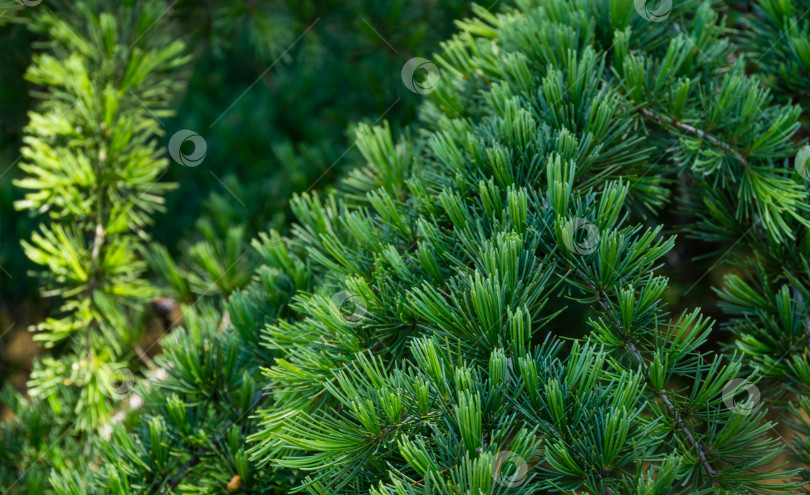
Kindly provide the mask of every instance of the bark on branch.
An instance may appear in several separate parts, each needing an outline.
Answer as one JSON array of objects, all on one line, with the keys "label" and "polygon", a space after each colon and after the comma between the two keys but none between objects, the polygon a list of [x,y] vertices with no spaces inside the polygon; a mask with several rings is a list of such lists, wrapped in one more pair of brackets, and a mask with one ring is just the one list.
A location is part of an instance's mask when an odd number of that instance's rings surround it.
[{"label": "bark on branch", "polygon": [[709,142],[739,159],[745,167],[750,165],[746,158],[746,156],[738,151],[730,144],[714,137],[702,130],[681,122],[661,116],[650,110],[642,108],[638,111],[643,116],[648,119],[667,126],[671,126],[697,136]]}]

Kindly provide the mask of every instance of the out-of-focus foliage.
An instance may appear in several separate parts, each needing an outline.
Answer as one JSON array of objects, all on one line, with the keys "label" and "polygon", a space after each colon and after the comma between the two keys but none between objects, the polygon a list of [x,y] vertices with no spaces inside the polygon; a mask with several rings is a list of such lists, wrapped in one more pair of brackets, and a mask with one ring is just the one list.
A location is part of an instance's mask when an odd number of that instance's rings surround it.
[{"label": "out-of-focus foliage", "polygon": [[53,352],[35,363],[24,399],[6,387],[3,400],[17,420],[2,424],[3,444],[14,443],[7,466],[2,483],[10,490],[20,484],[33,493],[46,489],[50,468],[80,472],[99,455],[91,440],[119,414],[134,377],[137,344],[147,324],[145,308],[157,292],[146,279],[146,264],[139,258],[155,213],[165,211],[164,194],[174,185],[157,181],[169,164],[156,139],[162,133],[157,120],[171,115],[171,102],[180,95],[186,77],[182,71],[189,58],[164,16],[165,6],[161,1],[149,0],[114,7],[96,2],[82,2],[56,9],[43,8],[29,20],[29,28],[48,40],[39,45],[25,76],[35,89],[31,94],[38,100],[27,117],[16,185],[25,193],[14,205],[40,222],[35,231],[21,241],[24,253],[36,267],[42,297],[54,301],[55,311],[36,326],[34,339]]},{"label": "out-of-focus foliage", "polygon": [[[222,251],[210,237],[240,239],[234,245],[249,275],[252,254],[247,241],[258,233],[271,227],[283,229],[289,216],[288,202],[293,193],[328,187],[357,154],[351,127],[361,120],[373,123],[386,119],[401,129],[415,119],[420,96],[402,85],[401,66],[414,55],[427,55],[451,32],[453,21],[468,12],[470,2],[459,0],[436,0],[379,2],[371,0],[287,2],[283,1],[240,1],[201,6],[198,2],[180,2],[174,5],[175,18],[189,31],[195,56],[193,76],[176,118],[164,121],[169,133],[190,128],[205,138],[208,150],[202,165],[193,168],[173,167],[165,178],[178,182],[181,188],[167,196],[170,214],[163,217],[154,232],[168,252],[149,257],[158,273],[177,272],[188,276],[191,288],[175,287],[174,296],[189,302],[196,296],[213,292],[202,288],[220,285],[218,279],[230,279],[231,290],[245,284],[238,274],[228,272],[229,263],[212,271],[213,260],[205,252]],[[181,260],[177,268],[169,266],[170,258]],[[223,287],[214,287],[213,293],[222,292]]]}]

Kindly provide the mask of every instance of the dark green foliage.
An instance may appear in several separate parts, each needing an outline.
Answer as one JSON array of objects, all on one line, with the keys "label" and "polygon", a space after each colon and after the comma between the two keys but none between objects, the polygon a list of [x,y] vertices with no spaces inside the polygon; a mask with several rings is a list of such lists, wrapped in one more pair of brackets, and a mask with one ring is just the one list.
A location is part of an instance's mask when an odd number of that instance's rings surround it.
[{"label": "dark green foliage", "polygon": [[14,294],[19,296],[30,297],[36,293],[36,284],[24,275],[31,266],[27,261],[17,240],[28,231],[22,220],[25,217],[14,210],[13,202],[22,196],[21,191],[12,185],[13,170],[20,160],[19,147],[29,101],[28,90],[23,77],[31,57],[33,34],[23,26],[15,22],[20,20],[23,6],[10,0],[6,0],[0,8],[0,43],[4,48],[0,54],[0,78],[2,85],[0,92],[0,181],[0,293],[6,298]]},{"label": "dark green foliage", "polygon": [[[356,125],[349,171],[332,189],[297,193],[289,204],[296,221],[287,231],[260,232],[243,254],[251,228],[227,220],[238,217],[225,195],[209,199],[210,214],[197,222],[206,241],[191,240],[184,257],[155,245],[142,254],[165,275],[177,300],[184,301],[184,324],[163,339],[163,352],[135,389],[144,405],[113,426],[111,438],[91,437],[103,468],[86,473],[53,461],[52,487],[58,493],[358,493],[389,494],[580,493],[607,494],[795,493],[806,491],[810,370],[810,197],[802,126],[801,49],[810,28],[793,13],[778,21],[776,11],[793,12],[789,4],[727,5],[681,1],[669,14],[625,0],[521,0],[496,12],[478,7],[434,58],[442,77],[420,108],[421,124],[408,132],[386,123]],[[693,286],[679,292],[669,278],[689,264],[678,259],[684,244],[696,249],[723,278],[689,273]],[[779,45],[774,61],[758,43],[773,29],[790,31],[794,59]],[[320,162],[303,147],[287,143],[275,148],[286,165]],[[702,305],[719,307],[719,322],[683,301],[695,285],[705,287]],[[288,44],[269,40],[255,52],[267,57]]]},{"label": "dark green foliage", "polygon": [[[20,21],[45,40],[49,55],[34,57],[28,77],[44,102],[31,121],[22,172],[18,185],[33,191],[17,206],[49,214],[26,247],[30,259],[47,267],[42,282],[50,281],[45,295],[60,301],[56,317],[37,327],[37,337],[53,348],[52,355],[36,363],[27,401],[8,390],[7,406],[18,418],[4,425],[2,439],[20,438],[20,448],[9,453],[2,485],[36,493],[49,489],[48,471],[55,468],[55,491],[84,490],[86,461],[95,466],[99,449],[109,441],[111,414],[115,425],[126,414],[127,427],[138,419],[138,406],[127,400],[131,378],[152,377],[164,359],[153,364],[139,342],[152,316],[144,304],[157,295],[170,295],[185,303],[198,303],[204,297],[221,310],[225,297],[247,284],[256,273],[267,276],[247,242],[254,233],[284,221],[284,205],[293,190],[308,188],[318,176],[325,186],[343,169],[336,159],[346,125],[372,112],[390,95],[399,108],[386,116],[402,120],[413,114],[418,97],[404,94],[399,77],[387,78],[403,55],[375,49],[386,41],[366,26],[409,17],[409,26],[390,37],[407,52],[438,41],[468,4],[461,2],[407,4],[401,2],[380,6],[373,2],[308,4],[229,4],[209,10],[194,2],[87,2],[24,6],[11,0],[3,8],[3,20]],[[247,56],[284,84],[247,93],[259,79],[249,71],[218,85],[206,80],[208,70],[196,68],[189,99],[209,99],[217,116],[228,106],[217,101],[246,92],[234,116],[244,119],[247,109],[261,110],[254,116],[265,121],[251,134],[235,130],[239,123],[225,122],[219,134],[207,134],[213,153],[207,158],[208,175],[169,172],[162,148],[154,139],[174,132],[168,103],[176,99],[183,78],[173,72],[190,58],[176,37],[179,32],[191,41],[199,64],[215,64],[215,74],[231,76],[232,58]],[[264,390],[266,383],[247,385],[242,376],[259,378],[257,337],[250,348],[222,342],[229,356],[238,351],[240,359],[224,361],[239,371],[222,377],[228,384],[197,394],[193,385],[177,389],[185,402],[240,386]],[[173,176],[182,181],[184,206],[168,201],[173,213],[159,222],[171,232],[168,249],[150,241],[154,214],[165,209],[163,196],[174,186],[163,179]],[[235,419],[217,394],[199,413],[204,426],[221,418],[242,425],[248,418]],[[233,154],[216,145],[221,139],[250,152],[238,159],[251,164],[238,176],[252,185],[248,189],[233,175],[218,179],[223,170],[233,170]],[[196,210],[198,198],[210,187],[224,187],[228,193],[210,193],[194,234],[178,235],[188,224],[181,213]],[[196,473],[211,472],[215,464],[194,461],[201,444],[178,440],[188,454]],[[287,94],[292,80],[312,98],[314,87],[324,92],[309,109],[300,105],[304,97]],[[359,97],[381,77],[388,79],[377,103]],[[151,480],[153,487],[187,486],[164,470]],[[160,290],[147,282],[146,260],[171,286]],[[218,117],[182,106],[181,115],[215,123]],[[243,445],[249,430],[237,433],[227,433],[228,446]],[[273,153],[285,158],[287,173],[264,161]],[[364,20],[361,38],[345,35],[346,27]],[[293,38],[303,37],[322,17],[324,22],[294,51]],[[208,314],[202,329],[229,325]],[[216,430],[211,448],[220,449],[226,433]],[[218,477],[206,477],[191,486],[220,485]],[[290,125],[290,107],[308,116]],[[260,485],[287,487],[284,475]],[[315,109],[341,119],[311,118]],[[44,414],[54,418],[41,426],[32,425]],[[319,167],[308,163],[317,153],[323,158]],[[137,403],[149,398],[147,390],[140,390]],[[256,329],[246,325],[241,335],[245,338]],[[245,484],[263,479],[245,475]],[[439,14],[424,21],[427,10]],[[194,318],[193,312],[183,322],[188,326]],[[251,411],[259,404],[246,399]],[[65,451],[73,458],[61,463]],[[243,206],[233,205],[232,193]]]},{"label": "dark green foliage", "polygon": [[[201,214],[214,225],[217,237],[228,237],[229,228],[239,223],[244,232],[241,252],[248,250],[247,240],[270,227],[283,229],[289,216],[288,202],[294,193],[326,187],[343,174],[345,167],[357,153],[347,128],[360,120],[379,122],[383,117],[399,127],[414,120],[421,97],[404,88],[399,73],[403,63],[415,54],[428,53],[452,32],[453,21],[469,11],[469,2],[460,0],[380,1],[367,0],[286,2],[282,1],[247,2],[242,0],[222,3],[179,2],[173,7],[181,13],[175,17],[190,34],[195,56],[194,74],[176,118],[164,121],[167,130],[192,129],[204,136],[209,149],[201,168],[174,167],[165,177],[183,186],[166,198],[171,212],[156,229],[156,238],[164,242],[173,258],[182,258],[190,239],[195,243],[209,240],[195,232]],[[180,266],[195,272],[200,260],[189,260]]]},{"label": "dark green foliage", "polygon": [[748,14],[739,16],[741,43],[760,74],[762,82],[774,91],[781,100],[807,105],[810,64],[810,43],[807,37],[810,27],[806,14],[810,7],[810,3],[800,0],[790,2],[766,0],[761,0],[744,6]]}]

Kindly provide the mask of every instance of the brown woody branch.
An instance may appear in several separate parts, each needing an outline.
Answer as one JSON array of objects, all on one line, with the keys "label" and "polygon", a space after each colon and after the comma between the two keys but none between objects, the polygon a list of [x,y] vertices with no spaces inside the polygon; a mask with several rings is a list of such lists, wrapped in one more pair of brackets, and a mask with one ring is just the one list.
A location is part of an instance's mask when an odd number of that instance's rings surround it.
[{"label": "brown woody branch", "polygon": [[638,110],[641,115],[662,125],[671,126],[697,136],[711,143],[717,147],[731,154],[741,161],[744,166],[749,166],[750,164],[747,160],[745,155],[736,150],[731,144],[720,140],[702,130],[676,120],[663,117],[650,110],[642,108]]}]

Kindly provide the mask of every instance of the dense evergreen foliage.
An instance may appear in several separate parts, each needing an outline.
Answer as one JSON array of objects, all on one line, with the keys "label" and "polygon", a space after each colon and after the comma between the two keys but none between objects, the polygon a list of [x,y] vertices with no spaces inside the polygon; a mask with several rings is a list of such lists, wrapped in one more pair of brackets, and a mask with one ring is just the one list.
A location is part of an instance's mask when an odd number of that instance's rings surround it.
[{"label": "dense evergreen foliage", "polygon": [[[319,70],[288,66],[274,83],[302,99],[301,124],[333,128],[306,138],[277,141],[274,158],[292,175],[247,174],[224,182],[196,223],[199,233],[162,244],[151,237],[164,204],[166,155],[184,160],[200,150],[156,145],[197,53],[176,41],[184,23],[165,3],[153,0],[112,5],[101,1],[14,17],[48,40],[26,72],[38,101],[25,129],[20,185],[28,193],[18,206],[36,211],[41,225],[23,245],[30,259],[44,268],[41,286],[62,308],[38,329],[37,338],[54,350],[36,366],[25,399],[6,388],[4,400],[16,414],[0,428],[3,451],[0,478],[12,493],[368,493],[376,494],[583,493],[597,494],[802,493],[810,476],[810,196],[810,152],[804,130],[810,39],[809,2],[631,2],[627,0],[519,0],[509,5],[475,6],[440,46],[408,44],[427,25],[412,25],[390,38],[362,20],[373,4],[348,2],[336,9],[384,52],[402,50],[407,56],[357,62],[368,75],[368,99],[358,90],[326,112],[318,112],[319,91],[342,92],[309,85]],[[257,13],[177,4],[187,19],[209,19],[187,39],[215,52],[243,45],[269,61],[280,57],[333,4],[269,2]],[[251,140],[243,122],[279,111],[288,132],[296,121],[263,95],[247,109],[214,108],[230,88],[201,102],[192,97],[195,76],[178,118],[188,130],[208,126],[209,116],[226,112],[208,141],[221,149],[204,156],[213,178]],[[154,357],[141,346],[151,317],[145,303],[158,294],[180,308]],[[323,66],[346,75],[365,45],[348,37],[323,46]],[[386,93],[392,80],[419,106],[416,123],[406,108],[389,123],[386,107],[357,108]],[[426,79],[409,79],[407,59],[431,56]],[[454,15],[462,15],[462,5],[423,3],[414,8]],[[339,180],[319,183],[335,153],[341,160]],[[297,190],[288,205],[294,220],[265,212]],[[337,137],[352,120],[361,120],[347,143]],[[198,197],[206,184],[199,182],[185,193]],[[410,19],[396,2],[389,15]]]}]

